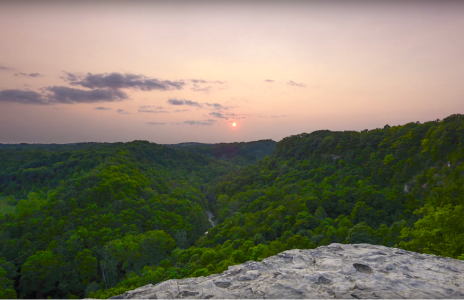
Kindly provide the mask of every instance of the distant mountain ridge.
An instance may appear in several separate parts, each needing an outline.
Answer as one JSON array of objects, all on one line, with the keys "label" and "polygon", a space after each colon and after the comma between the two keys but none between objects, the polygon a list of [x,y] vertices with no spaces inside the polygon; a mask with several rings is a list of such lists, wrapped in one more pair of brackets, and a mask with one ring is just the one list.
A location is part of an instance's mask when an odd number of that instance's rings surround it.
[{"label": "distant mountain ridge", "polygon": [[211,143],[213,144],[190,142],[175,144],[166,144],[166,146],[176,149],[180,149],[201,154],[223,160],[231,161],[242,166],[252,164],[272,154],[277,144],[275,141],[269,139],[263,140],[248,142],[220,143]]}]

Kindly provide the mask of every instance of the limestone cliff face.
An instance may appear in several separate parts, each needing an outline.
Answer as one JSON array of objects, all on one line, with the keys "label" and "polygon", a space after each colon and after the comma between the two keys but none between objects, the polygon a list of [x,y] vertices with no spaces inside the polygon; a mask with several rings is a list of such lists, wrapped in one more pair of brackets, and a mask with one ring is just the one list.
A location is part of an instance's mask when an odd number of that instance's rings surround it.
[{"label": "limestone cliff face", "polygon": [[398,249],[366,244],[347,245],[343,244],[332,244],[311,250],[289,250],[258,262],[250,261],[240,265],[233,266],[221,274],[205,277],[170,280],[154,285],[148,285],[125,293],[112,299],[152,298],[162,298],[284,298],[288,299],[295,298],[464,298],[464,261],[430,255],[419,254]]}]

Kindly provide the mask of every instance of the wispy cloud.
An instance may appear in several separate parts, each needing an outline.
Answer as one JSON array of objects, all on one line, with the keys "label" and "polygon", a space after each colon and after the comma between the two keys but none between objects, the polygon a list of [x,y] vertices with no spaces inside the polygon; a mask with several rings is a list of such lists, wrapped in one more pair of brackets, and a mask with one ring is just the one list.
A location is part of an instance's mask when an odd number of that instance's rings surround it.
[{"label": "wispy cloud", "polygon": [[218,110],[227,110],[231,107],[227,106],[224,106],[218,103],[203,103],[209,107],[211,107]]},{"label": "wispy cloud", "polygon": [[69,82],[73,81],[77,81],[78,79],[78,75],[71,73],[63,71],[64,72],[66,76],[61,76],[60,78],[65,81]]},{"label": "wispy cloud", "polygon": [[276,82],[274,80],[267,79],[263,81],[270,83]]},{"label": "wispy cloud", "polygon": [[122,109],[117,109],[116,112],[120,114],[130,114],[130,113]]},{"label": "wispy cloud", "polygon": [[237,120],[246,118],[244,114],[238,114],[231,112],[212,112],[207,115],[214,117],[215,118],[228,120],[231,119],[235,119]]},{"label": "wispy cloud", "polygon": [[192,125],[212,126],[216,121],[215,120],[209,119],[210,120],[198,121],[194,121],[192,120],[182,122],[185,124]]},{"label": "wispy cloud", "polygon": [[205,84],[210,82],[205,80],[199,79],[192,79],[191,82],[196,84],[201,83]]},{"label": "wispy cloud", "polygon": [[220,80],[213,81],[209,81],[201,79],[191,79],[191,82],[195,84],[206,84],[210,83],[217,84],[224,84],[227,82],[223,81],[218,81]]},{"label": "wispy cloud", "polygon": [[306,85],[302,83],[297,83],[293,81],[288,81],[287,84],[293,86],[302,87],[306,87]]},{"label": "wispy cloud", "polygon": [[[210,84],[217,84],[222,85],[226,83],[225,81],[221,81],[217,80],[215,81],[211,81],[200,79],[193,79],[189,80],[193,83],[193,87],[190,89],[193,91],[200,92],[204,92],[209,93],[212,87],[214,87]],[[203,86],[207,84],[209,85],[207,86]]]},{"label": "wispy cloud", "polygon": [[14,71],[14,69],[8,67],[2,66],[0,64],[0,70],[5,71]]},{"label": "wispy cloud", "polygon": [[147,124],[152,125],[164,125],[167,123],[161,122],[147,122]]},{"label": "wispy cloud", "polygon": [[77,89],[61,86],[55,86],[51,87],[47,87],[46,90],[52,93],[46,96],[49,102],[70,104],[75,103],[84,103],[107,102],[116,102],[124,100],[128,98],[127,94],[121,91],[113,89],[105,89],[83,90]]},{"label": "wispy cloud", "polygon": [[102,88],[110,88],[115,89],[128,88],[137,89],[145,91],[160,90],[158,91],[178,90],[182,89],[185,84],[185,82],[181,80],[177,81],[161,80],[154,78],[150,78],[143,75],[133,74],[127,73],[123,74],[114,72],[112,73],[95,74],[89,73],[84,76],[65,72],[67,76],[61,78],[67,81],[72,85],[77,85],[91,89]]},{"label": "wispy cloud", "polygon": [[43,93],[27,90],[19,90],[13,89],[0,91],[0,102],[10,102],[24,104],[47,105],[60,103],[64,104],[85,103],[110,102],[118,102],[129,98],[124,92],[117,90],[109,89],[82,90],[61,86],[54,86],[50,87],[42,88]]},{"label": "wispy cloud", "polygon": [[[164,108],[166,107],[160,106],[140,106],[139,110],[137,111],[144,113],[174,113],[187,112],[192,110],[186,109],[176,109],[172,111],[169,111]],[[190,104],[186,104],[186,102],[183,102],[183,104],[176,104],[178,103],[182,103],[177,101],[180,101],[176,99],[169,99],[171,100],[175,100],[170,102],[176,103],[174,104],[169,103],[172,105],[183,105],[198,106],[194,103],[198,103],[196,102],[191,101],[187,100],[183,100]]]},{"label": "wispy cloud", "polygon": [[162,106],[153,106],[150,105],[146,106],[141,106],[138,108],[143,109],[151,108],[158,109],[164,109],[164,107]]},{"label": "wispy cloud", "polygon": [[190,106],[201,107],[203,106],[199,103],[194,101],[181,99],[176,99],[175,98],[167,100],[167,103],[171,105],[177,105],[175,106],[185,105]]},{"label": "wispy cloud", "polygon": [[212,112],[208,114],[216,118],[220,118],[228,120],[228,117],[219,112]]},{"label": "wispy cloud", "polygon": [[2,71],[13,72],[17,72],[13,75],[17,76],[21,76],[34,78],[43,76],[42,74],[35,72],[31,73],[19,72],[13,68],[8,67],[0,65],[0,70]]},{"label": "wispy cloud", "polygon": [[163,109],[165,108],[161,106],[140,106],[138,112],[145,113],[169,113],[169,111]]},{"label": "wispy cloud", "polygon": [[210,91],[212,87],[213,86],[209,86],[201,88],[198,85],[194,85],[191,89],[191,90],[199,92],[210,92]]},{"label": "wispy cloud", "polygon": [[170,113],[169,111],[161,110],[151,110],[147,109],[143,110],[139,109],[138,112],[145,113]]},{"label": "wispy cloud", "polygon": [[113,110],[111,108],[105,107],[97,107],[93,109],[98,110],[105,110],[103,111]]},{"label": "wispy cloud", "polygon": [[30,77],[34,78],[39,77],[43,76],[42,75],[38,73],[28,73],[18,72],[20,73],[15,73],[15,76],[19,76]]},{"label": "wispy cloud", "polygon": [[34,91],[9,89],[10,90],[4,90],[0,91],[0,102],[8,102],[24,104],[46,105],[50,103],[43,97],[43,95],[39,93]]}]

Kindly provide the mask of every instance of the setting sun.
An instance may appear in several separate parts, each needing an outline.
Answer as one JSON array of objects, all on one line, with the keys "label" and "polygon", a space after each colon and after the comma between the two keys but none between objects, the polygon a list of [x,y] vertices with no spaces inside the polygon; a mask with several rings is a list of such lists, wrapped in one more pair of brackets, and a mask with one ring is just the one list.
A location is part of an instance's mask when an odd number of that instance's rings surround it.
[{"label": "setting sun", "polygon": [[235,126],[238,124],[234,123],[232,125],[233,127],[237,127]]}]

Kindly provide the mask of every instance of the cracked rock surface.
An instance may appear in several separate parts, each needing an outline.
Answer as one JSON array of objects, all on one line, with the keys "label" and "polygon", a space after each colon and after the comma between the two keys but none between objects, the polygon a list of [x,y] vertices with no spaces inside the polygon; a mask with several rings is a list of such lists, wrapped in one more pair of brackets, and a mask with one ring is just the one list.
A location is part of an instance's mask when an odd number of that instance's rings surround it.
[{"label": "cracked rock surface", "polygon": [[432,255],[420,254],[399,249],[367,244],[346,245],[342,244],[332,244],[309,250],[288,250],[259,262],[249,261],[243,264],[229,267],[224,273],[204,277],[170,280],[153,285],[147,285],[111,298],[114,299],[124,299],[143,298],[147,299],[174,298],[206,299],[215,298],[278,298],[282,299],[307,298],[429,298],[464,298],[464,261]]}]

